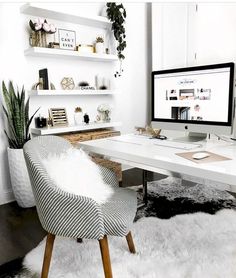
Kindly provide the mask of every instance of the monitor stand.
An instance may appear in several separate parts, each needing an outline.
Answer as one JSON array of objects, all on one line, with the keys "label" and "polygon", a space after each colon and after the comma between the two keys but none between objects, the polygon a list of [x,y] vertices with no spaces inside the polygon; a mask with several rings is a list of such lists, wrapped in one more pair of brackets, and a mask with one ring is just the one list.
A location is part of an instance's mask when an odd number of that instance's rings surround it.
[{"label": "monitor stand", "polygon": [[207,137],[207,133],[201,133],[193,132],[189,132],[188,135],[187,135],[183,137],[173,138],[173,141],[180,142],[196,142],[205,140]]}]

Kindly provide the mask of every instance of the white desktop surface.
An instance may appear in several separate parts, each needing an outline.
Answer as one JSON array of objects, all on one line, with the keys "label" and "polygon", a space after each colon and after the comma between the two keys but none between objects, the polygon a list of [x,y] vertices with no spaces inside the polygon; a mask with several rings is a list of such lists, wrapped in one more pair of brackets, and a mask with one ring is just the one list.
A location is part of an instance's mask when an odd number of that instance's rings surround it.
[{"label": "white desktop surface", "polygon": [[[187,150],[178,149],[154,145],[157,139],[150,139],[146,137],[135,135],[123,135],[121,136],[78,143],[86,151],[109,156],[111,160],[115,160],[128,165],[155,172],[160,172],[163,170],[189,175],[231,185],[230,190],[236,192],[236,143],[213,139],[200,142],[202,146],[195,149]],[[201,150],[205,150],[233,159],[223,161],[199,164],[178,156],[176,153],[179,153],[193,151],[199,151]]]}]

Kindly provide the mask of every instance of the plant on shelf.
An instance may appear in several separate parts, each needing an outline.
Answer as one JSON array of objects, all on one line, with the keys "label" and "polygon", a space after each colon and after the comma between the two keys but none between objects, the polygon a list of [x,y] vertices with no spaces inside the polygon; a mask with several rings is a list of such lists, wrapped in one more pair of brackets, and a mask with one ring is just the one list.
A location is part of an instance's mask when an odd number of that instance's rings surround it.
[{"label": "plant on shelf", "polygon": [[29,128],[34,116],[39,109],[38,108],[30,118],[29,115],[29,98],[25,103],[25,93],[24,86],[20,92],[18,88],[16,93],[12,82],[9,82],[8,90],[3,80],[2,85],[2,89],[3,97],[5,104],[3,107],[3,111],[6,117],[7,128],[4,131],[7,137],[9,143],[8,154],[8,158],[10,173],[11,181],[13,190],[16,200],[20,206],[25,207],[29,207],[34,206],[34,200],[32,192],[28,174],[25,163],[23,153],[23,147],[26,142],[30,140]]},{"label": "plant on shelf", "polygon": [[97,37],[96,39],[96,43],[104,43],[104,39],[101,37]]},{"label": "plant on shelf", "polygon": [[46,33],[47,34],[52,34],[56,32],[56,28],[54,24],[49,24],[46,19],[38,18],[33,21],[31,20],[29,21],[29,25],[32,31],[31,35],[30,36],[30,45],[33,46],[43,47],[47,47]]},{"label": "plant on shelf", "polygon": [[117,48],[117,55],[119,59],[120,63],[120,70],[115,72],[115,77],[119,77],[123,71],[122,66],[122,62],[125,58],[123,52],[127,45],[125,39],[126,37],[124,23],[125,25],[126,11],[123,5],[124,4],[117,4],[113,2],[109,2],[105,5],[107,6],[107,11],[106,9],[108,19],[112,22],[112,30],[115,38],[118,44],[116,50]]},{"label": "plant on shelf", "polygon": [[102,122],[110,122],[111,118],[110,119],[111,108],[109,104],[100,104],[97,108],[98,113],[99,111],[99,115],[97,117],[98,120]]}]

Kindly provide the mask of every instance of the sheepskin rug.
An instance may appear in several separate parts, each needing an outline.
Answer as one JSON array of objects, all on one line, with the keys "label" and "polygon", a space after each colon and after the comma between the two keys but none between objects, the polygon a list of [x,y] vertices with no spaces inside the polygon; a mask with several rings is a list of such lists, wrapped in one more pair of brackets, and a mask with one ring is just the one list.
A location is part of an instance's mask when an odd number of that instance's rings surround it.
[{"label": "sheepskin rug", "polygon": [[[148,206],[138,210],[136,221],[133,225],[132,232],[137,251],[135,255],[129,253],[125,238],[108,237],[114,278],[227,278],[236,277],[236,223],[235,198],[227,192],[218,190],[213,187],[199,184],[187,188],[183,186],[180,179],[169,177],[158,181],[148,183]],[[72,239],[57,237],[55,241],[49,278],[100,278],[104,277],[99,245],[96,240],[86,240],[81,244]],[[45,242],[45,238],[38,246],[26,255],[23,262],[25,270],[20,272],[15,278],[38,278],[41,271]],[[138,193],[140,200],[142,187],[133,187]]]},{"label": "sheepskin rug", "polygon": [[[133,225],[132,231],[137,251],[135,255],[129,253],[126,242],[124,238],[109,237],[110,253],[112,263],[113,275],[116,278],[183,278],[236,277],[236,213],[234,210],[224,209],[214,215],[198,212],[200,213],[178,215],[167,220],[153,217],[142,218]],[[77,243],[76,240],[57,237],[55,243],[50,273],[50,278],[75,278],[79,277],[88,278],[95,278],[104,277],[98,241],[94,240],[87,240],[82,244]],[[37,247],[27,254],[24,261],[24,266],[30,271],[31,275],[26,277],[30,277],[34,274],[40,273],[42,263],[45,241],[44,239]]]}]

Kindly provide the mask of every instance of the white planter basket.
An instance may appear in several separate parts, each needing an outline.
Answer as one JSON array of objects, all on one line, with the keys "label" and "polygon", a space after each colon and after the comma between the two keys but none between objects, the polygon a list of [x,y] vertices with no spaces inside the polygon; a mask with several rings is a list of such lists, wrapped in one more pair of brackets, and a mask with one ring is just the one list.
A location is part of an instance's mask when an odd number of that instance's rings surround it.
[{"label": "white planter basket", "polygon": [[81,125],[83,122],[83,113],[81,112],[78,112],[74,113],[74,120],[76,125]]},{"label": "white planter basket", "polygon": [[22,149],[14,149],[8,148],[7,150],[8,154],[8,158],[10,174],[12,189],[16,200],[19,206],[24,208],[29,207],[35,206],[35,202],[33,194],[29,177]]},{"label": "white planter basket", "polygon": [[99,42],[100,43],[96,43],[95,46],[96,53],[101,54],[105,53],[104,52],[104,44]]}]

